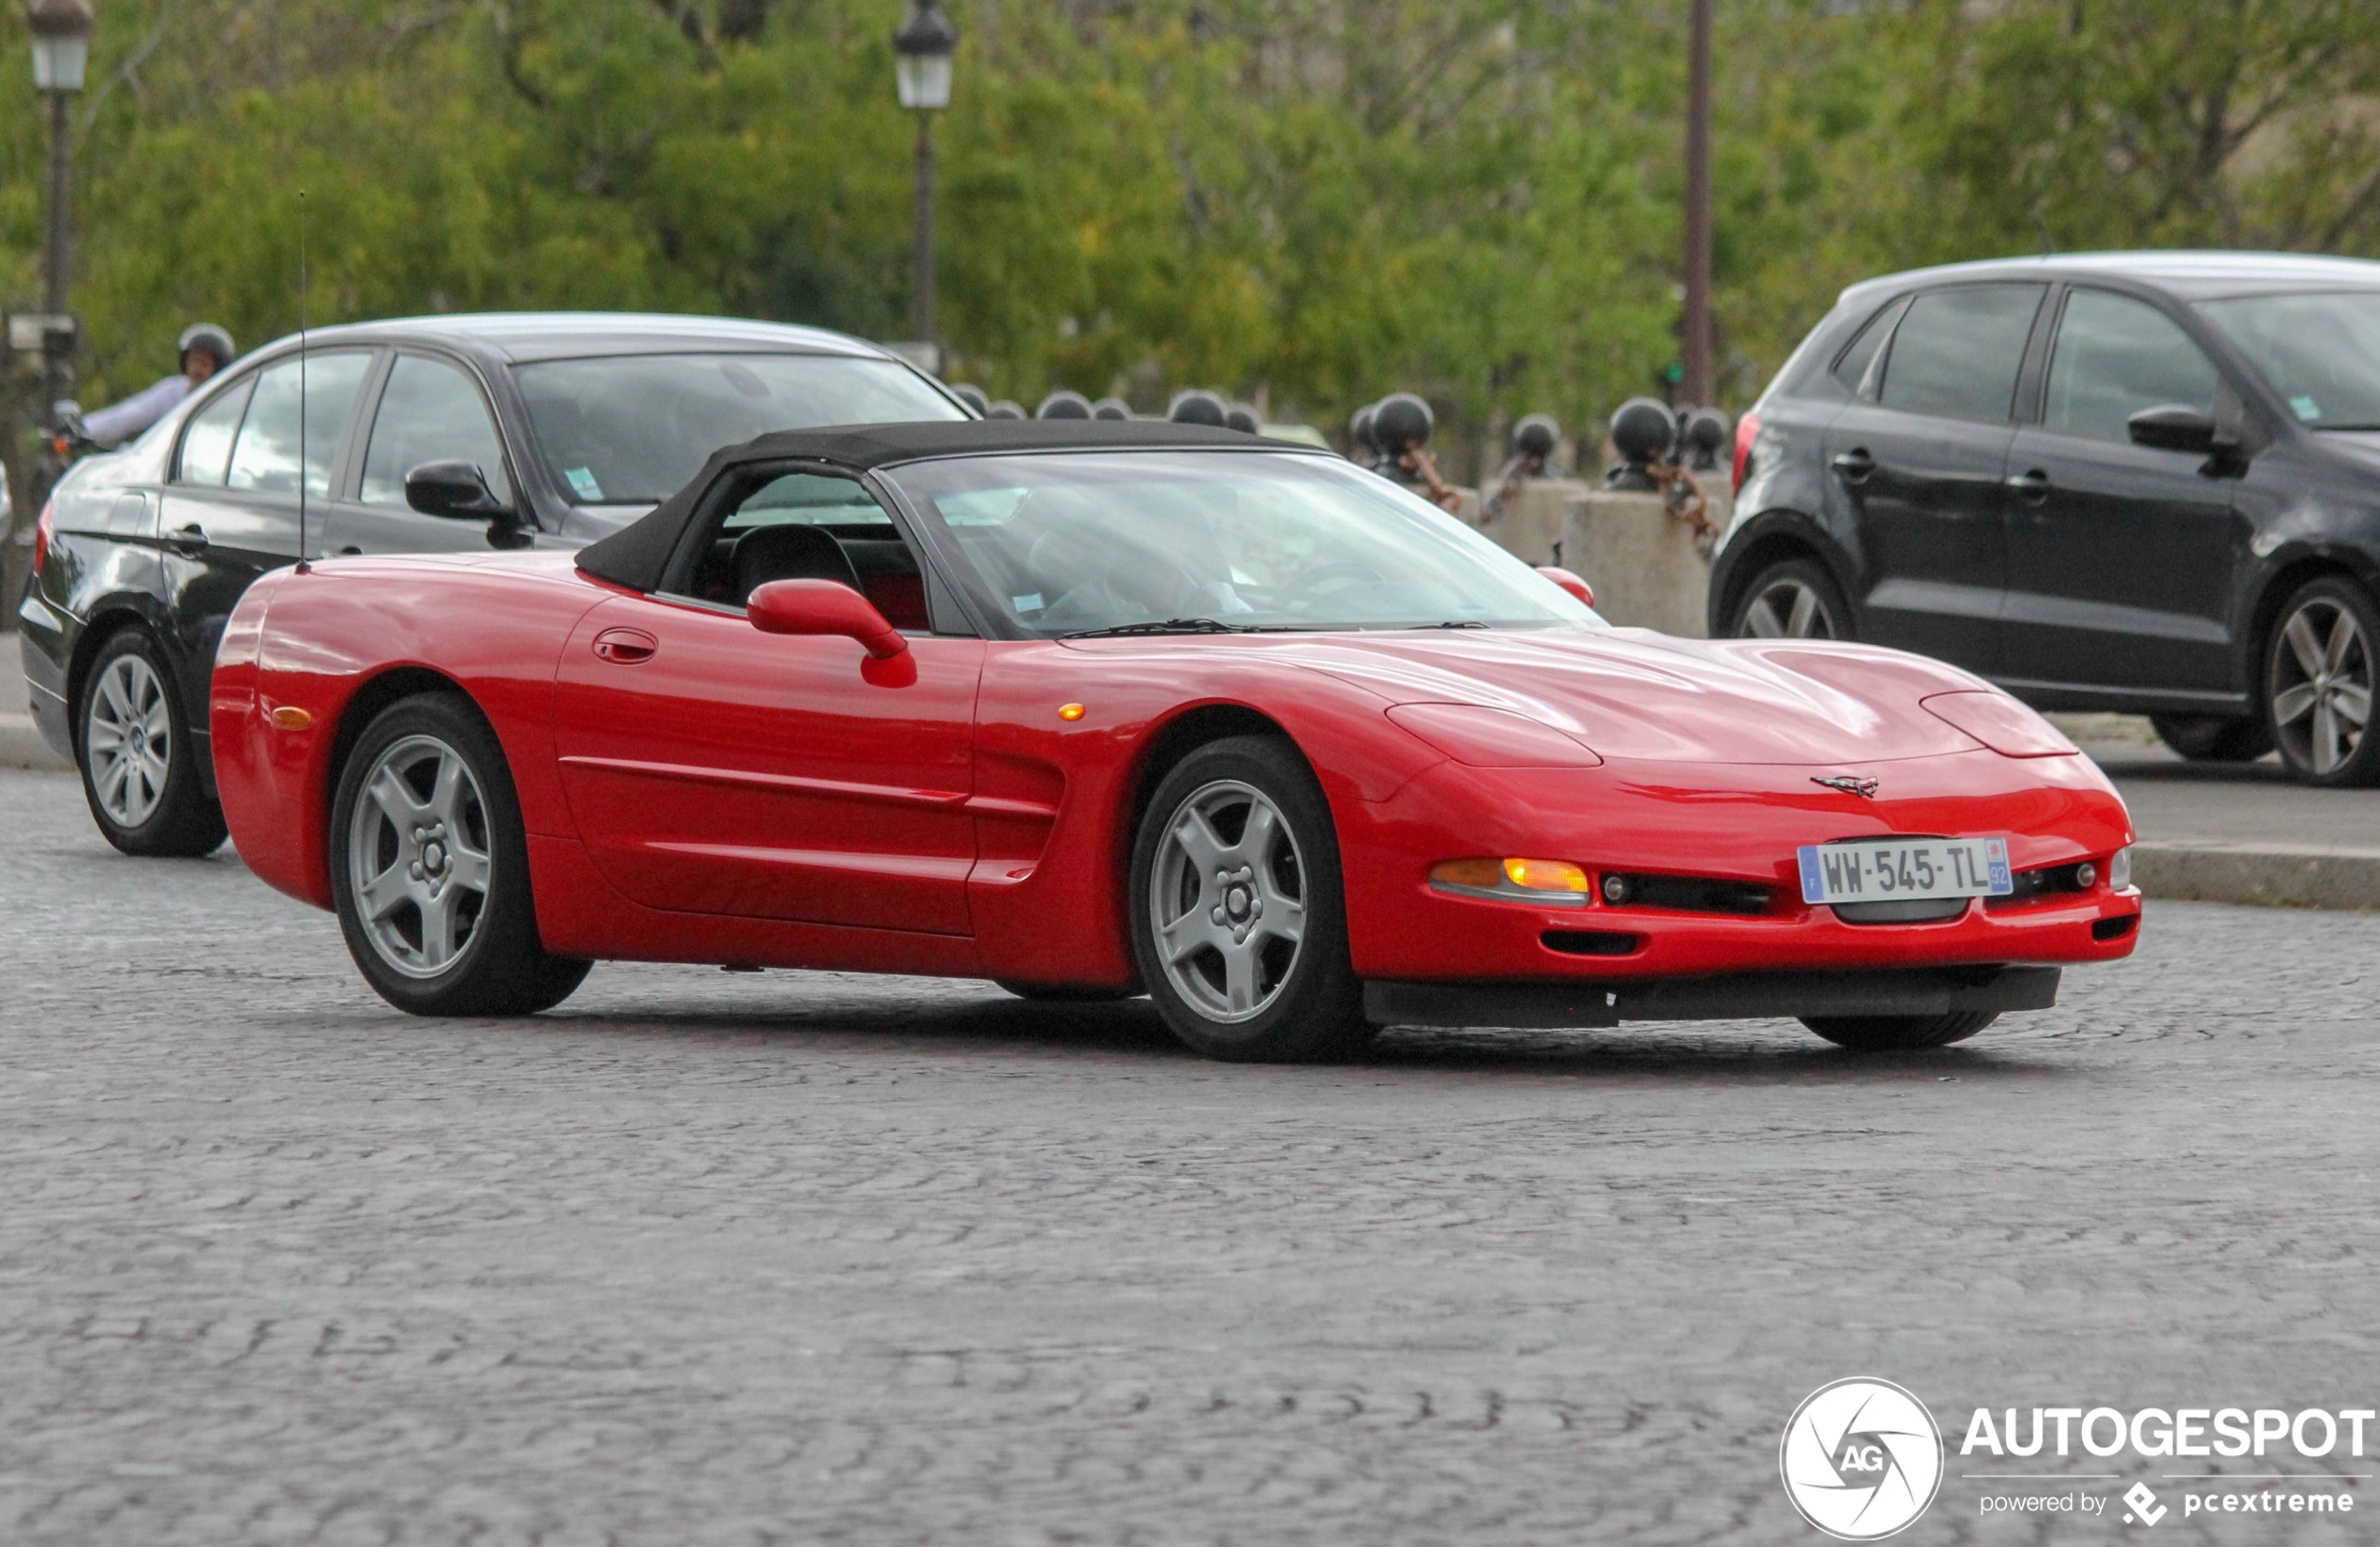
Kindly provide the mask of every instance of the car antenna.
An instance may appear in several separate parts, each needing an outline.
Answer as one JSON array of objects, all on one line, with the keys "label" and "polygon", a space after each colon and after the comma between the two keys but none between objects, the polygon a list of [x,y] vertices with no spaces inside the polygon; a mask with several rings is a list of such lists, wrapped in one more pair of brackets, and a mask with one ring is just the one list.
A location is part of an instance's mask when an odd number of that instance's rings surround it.
[{"label": "car antenna", "polygon": [[306,248],[306,192],[302,187],[298,191],[298,319],[300,326],[300,441],[297,542],[300,565],[307,564],[306,545],[307,427],[307,350],[306,305],[307,279]]}]

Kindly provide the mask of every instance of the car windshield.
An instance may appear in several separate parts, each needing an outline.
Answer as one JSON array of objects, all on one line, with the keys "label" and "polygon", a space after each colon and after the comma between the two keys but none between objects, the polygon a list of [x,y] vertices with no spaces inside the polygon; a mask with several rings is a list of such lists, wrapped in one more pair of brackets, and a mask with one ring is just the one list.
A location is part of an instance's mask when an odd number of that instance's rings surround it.
[{"label": "car windshield", "polygon": [[895,469],[889,474],[987,606],[1026,633],[1166,632],[1604,624],[1589,608],[1455,518],[1382,479],[1335,459],[1297,453],[1172,452],[999,455],[943,461]]},{"label": "car windshield", "polygon": [[2247,353],[2300,423],[2313,429],[2380,431],[2380,290],[2267,295],[2202,303],[2199,309]]},{"label": "car windshield", "polygon": [[576,504],[651,504],[664,499],[692,479],[714,451],[774,431],[869,423],[961,420],[966,412],[899,361],[864,357],[717,353],[572,359],[514,367],[543,458],[558,484]]}]

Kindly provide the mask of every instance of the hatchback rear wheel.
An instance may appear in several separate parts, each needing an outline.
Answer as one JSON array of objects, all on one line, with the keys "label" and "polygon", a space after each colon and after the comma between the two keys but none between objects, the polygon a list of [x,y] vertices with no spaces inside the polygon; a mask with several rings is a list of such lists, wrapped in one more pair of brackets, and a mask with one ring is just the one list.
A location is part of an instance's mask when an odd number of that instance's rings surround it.
[{"label": "hatchback rear wheel", "polygon": [[2299,778],[2324,785],[2368,785],[2380,781],[2380,740],[2367,734],[2374,689],[2374,647],[2380,639],[2380,612],[2361,587],[2343,577],[2329,576],[2309,583],[2291,597],[2268,645],[2264,685],[2268,721],[2283,760]]},{"label": "hatchback rear wheel", "polygon": [[1778,562],[1763,570],[1745,590],[1729,632],[1735,638],[1804,638],[1847,640],[1852,637],[1849,607],[1831,577],[1816,560],[1805,558]]}]

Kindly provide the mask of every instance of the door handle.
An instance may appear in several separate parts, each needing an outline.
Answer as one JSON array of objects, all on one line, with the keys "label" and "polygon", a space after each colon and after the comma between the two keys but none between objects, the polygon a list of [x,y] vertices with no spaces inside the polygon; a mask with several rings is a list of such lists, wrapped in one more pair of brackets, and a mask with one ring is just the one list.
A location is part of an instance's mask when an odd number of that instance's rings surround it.
[{"label": "door handle", "polygon": [[1874,470],[1876,464],[1871,454],[1864,448],[1854,448],[1836,456],[1833,460],[1833,467],[1849,483],[1863,483]]},{"label": "door handle", "polygon": [[196,554],[209,547],[210,541],[203,528],[193,521],[168,535],[166,541],[168,545],[184,554]]},{"label": "door handle", "polygon": [[2051,482],[2045,471],[2036,469],[2020,474],[2008,477],[2005,481],[2006,486],[2030,504],[2038,505],[2045,501],[2051,490]]},{"label": "door handle", "polygon": [[612,628],[601,632],[592,642],[593,652],[598,658],[612,663],[632,665],[650,660],[658,650],[658,640],[642,631],[624,628]]}]

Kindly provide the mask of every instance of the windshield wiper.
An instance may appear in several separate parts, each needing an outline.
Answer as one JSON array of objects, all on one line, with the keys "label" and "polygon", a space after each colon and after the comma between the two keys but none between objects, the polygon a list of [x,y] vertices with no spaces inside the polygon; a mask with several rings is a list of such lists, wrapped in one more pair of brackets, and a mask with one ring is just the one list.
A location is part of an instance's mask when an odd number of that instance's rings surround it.
[{"label": "windshield wiper", "polygon": [[1081,639],[1137,635],[1238,633],[1258,632],[1253,628],[1236,625],[1207,617],[1180,617],[1170,619],[1125,624],[1071,632],[1058,636],[1063,639]]},{"label": "windshield wiper", "polygon": [[1450,620],[1438,622],[1409,626],[1409,632],[1431,630],[1484,630],[1493,627],[1489,623],[1476,620]]}]

